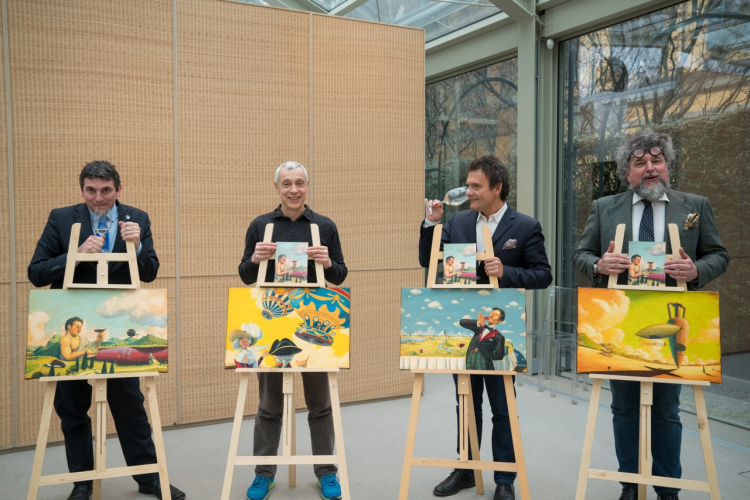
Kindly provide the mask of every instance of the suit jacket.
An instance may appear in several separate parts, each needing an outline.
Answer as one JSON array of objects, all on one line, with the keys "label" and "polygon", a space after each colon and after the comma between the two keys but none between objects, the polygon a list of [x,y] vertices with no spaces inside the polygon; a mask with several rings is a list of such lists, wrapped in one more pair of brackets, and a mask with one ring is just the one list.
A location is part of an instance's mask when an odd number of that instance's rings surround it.
[{"label": "suit jacket", "polygon": [[[503,276],[499,283],[500,288],[544,289],[552,283],[551,269],[547,258],[541,226],[535,219],[515,211],[509,205],[492,236],[495,256],[499,257],[504,267]],[[476,224],[478,212],[474,210],[464,210],[453,215],[444,226],[440,244],[451,243],[476,243]],[[434,230],[434,226],[427,228],[421,227],[419,246],[419,259],[421,267],[428,267]],[[489,279],[484,270],[484,263],[479,261],[477,272],[478,283],[489,283]],[[510,239],[517,240],[515,248],[503,249],[504,244]]]},{"label": "suit jacket", "polygon": [[[708,198],[701,196],[669,189],[666,194],[670,201],[666,204],[665,225],[665,235],[667,254],[671,254],[672,250],[668,232],[668,224],[674,223],[678,226],[681,246],[698,267],[698,282],[688,283],[688,290],[697,290],[722,274],[727,268],[730,258],[728,253],[721,241]],[[626,192],[601,198],[594,201],[578,247],[573,256],[574,265],[598,287],[607,287],[607,276],[593,274],[593,265],[609,247],[610,242],[615,240],[616,225],[626,223],[622,253],[628,253],[628,244],[633,239],[632,222],[632,207],[633,191]],[[685,231],[685,223],[688,215],[694,213],[699,214],[697,226]],[[667,276],[667,285],[674,285],[675,281]],[[627,273],[621,273],[620,279],[626,279]]]},{"label": "suit jacket", "polygon": [[[467,349],[467,359],[472,350],[476,349],[490,367],[493,365],[492,360],[503,360],[505,353],[505,338],[498,330],[488,326],[484,327],[479,327],[476,320],[472,319],[463,319],[459,321],[459,325],[463,328],[471,330],[474,334]],[[480,340],[480,335],[486,328],[496,332],[494,336]],[[467,365],[467,369],[471,369]]]},{"label": "suit jacket", "polygon": [[[28,278],[34,286],[39,287],[50,285],[54,289],[62,288],[72,225],[81,222],[81,231],[79,239],[79,247],[93,232],[90,215],[86,203],[52,210],[27,270]],[[117,202],[119,221],[137,222],[140,226],[142,247],[137,259],[140,281],[151,282],[156,278],[159,262],[154,249],[148,214],[138,209]],[[130,284],[130,274],[127,262],[111,262],[109,266],[109,284]],[[96,283],[96,262],[80,262],[76,267],[74,278],[75,283]],[[118,229],[112,250],[113,253],[126,253],[126,246]]]}]

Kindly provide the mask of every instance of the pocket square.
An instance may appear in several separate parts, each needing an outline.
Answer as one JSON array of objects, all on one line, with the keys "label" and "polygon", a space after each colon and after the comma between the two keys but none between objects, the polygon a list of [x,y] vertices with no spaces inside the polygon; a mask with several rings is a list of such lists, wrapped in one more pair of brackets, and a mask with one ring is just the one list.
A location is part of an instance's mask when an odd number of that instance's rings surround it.
[{"label": "pocket square", "polygon": [[697,224],[699,218],[699,214],[697,213],[692,213],[687,216],[684,227],[685,230],[689,230],[694,228],[698,225]]},{"label": "pocket square", "polygon": [[512,249],[516,248],[517,243],[517,239],[508,239],[504,244],[502,248],[503,250],[508,249]]}]

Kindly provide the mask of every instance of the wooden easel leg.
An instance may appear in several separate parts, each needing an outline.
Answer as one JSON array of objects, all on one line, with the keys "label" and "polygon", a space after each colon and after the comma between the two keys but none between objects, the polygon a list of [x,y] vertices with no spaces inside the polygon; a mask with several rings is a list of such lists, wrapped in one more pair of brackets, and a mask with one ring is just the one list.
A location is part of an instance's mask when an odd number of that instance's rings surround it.
[{"label": "wooden easel leg", "polygon": [[457,389],[459,409],[459,420],[458,424],[459,434],[459,462],[464,463],[468,466],[469,431],[468,418],[468,400],[467,396],[471,389],[469,376],[465,374],[457,374]]},{"label": "wooden easel leg", "polygon": [[412,461],[414,454],[415,443],[422,389],[424,385],[424,373],[416,373],[414,380],[411,407],[406,439],[406,443],[399,494],[399,500],[407,500],[409,487]]},{"label": "wooden easel leg", "polygon": [[512,437],[516,464],[520,494],[521,500],[529,500],[530,498],[527,473],[525,465],[525,461],[521,439],[520,428],[512,375],[503,375]]},{"label": "wooden easel leg", "polygon": [[[283,420],[283,432],[282,455],[286,458],[293,456],[295,453],[295,416],[294,393],[294,373],[283,373],[283,393],[284,397]],[[296,487],[296,465],[289,464],[289,487]]]},{"label": "wooden easel leg", "polygon": [[[104,472],[106,469],[106,426],[107,404],[107,381],[104,379],[95,379],[90,381],[93,387],[95,408],[95,426],[94,443],[95,447],[94,454],[94,469],[98,472]],[[92,500],[101,500],[101,479],[95,479],[93,482],[93,489]]]},{"label": "wooden easel leg", "polygon": [[153,434],[158,467],[159,478],[161,486],[162,498],[171,499],[170,486],[166,462],[166,456],[163,436],[157,397],[155,377],[146,377],[146,389],[150,412],[152,429]]},{"label": "wooden easel leg", "polygon": [[584,444],[579,472],[576,496],[576,500],[584,500],[586,493],[588,475],[590,464],[599,401],[601,392],[602,380],[597,378],[593,382],[589,409],[584,440]]},{"label": "wooden easel leg", "polygon": [[[471,449],[472,459],[477,461],[481,461],[478,437],[478,433],[474,408],[473,395],[470,388],[467,395],[469,411],[468,413],[469,433],[469,440]],[[484,489],[482,471],[474,469],[475,484],[477,495],[484,495]]]},{"label": "wooden easel leg", "polygon": [[706,470],[707,481],[709,486],[709,494],[711,500],[720,500],[720,493],[712,446],[709,429],[709,425],[702,386],[695,385],[693,388],[699,431],[703,453],[704,462]]},{"label": "wooden easel leg", "polygon": [[346,460],[343,433],[343,429],[340,404],[337,372],[330,372],[328,375],[334,427],[334,431],[336,450],[336,454],[338,458],[338,473],[342,494],[342,500],[349,500],[350,498],[347,463]]},{"label": "wooden easel leg", "polygon": [[250,373],[240,373],[240,385],[239,390],[229,447],[228,458],[225,473],[221,496],[221,500],[229,500],[235,464],[237,456],[246,399]]},{"label": "wooden easel leg", "polygon": [[[640,382],[640,409],[639,454],[639,474],[645,477],[651,477],[652,473],[651,432],[651,409],[653,402],[653,382]],[[646,500],[647,494],[647,484],[638,484],[638,496],[639,500]]]},{"label": "wooden easel leg", "polygon": [[46,446],[51,422],[51,418],[57,382],[45,382],[45,394],[38,437],[32,470],[29,488],[27,495],[27,500],[36,500],[38,495],[39,483],[41,478],[44,459],[46,451]]}]

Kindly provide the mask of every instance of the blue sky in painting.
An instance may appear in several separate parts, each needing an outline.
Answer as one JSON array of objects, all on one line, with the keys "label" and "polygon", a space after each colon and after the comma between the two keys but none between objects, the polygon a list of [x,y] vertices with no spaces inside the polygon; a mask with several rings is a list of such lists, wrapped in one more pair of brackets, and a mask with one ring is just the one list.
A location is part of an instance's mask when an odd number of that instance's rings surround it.
[{"label": "blue sky in painting", "polygon": [[401,313],[401,335],[419,336],[444,334],[449,336],[474,335],[471,331],[458,326],[459,320],[465,318],[476,319],[480,310],[484,316],[488,316],[493,307],[500,307],[506,312],[506,319],[499,330],[506,338],[512,340],[517,349],[525,350],[525,292],[514,289],[450,289],[402,288]]}]

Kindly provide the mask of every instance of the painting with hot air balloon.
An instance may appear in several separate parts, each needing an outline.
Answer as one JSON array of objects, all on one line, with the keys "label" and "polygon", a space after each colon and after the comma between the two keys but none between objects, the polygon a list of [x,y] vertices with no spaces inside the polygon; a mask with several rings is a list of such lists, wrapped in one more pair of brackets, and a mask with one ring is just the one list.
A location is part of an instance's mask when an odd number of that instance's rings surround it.
[{"label": "painting with hot air balloon", "polygon": [[149,289],[127,290],[101,289],[97,290],[31,290],[29,294],[29,306],[25,374],[26,379],[53,376],[79,376],[168,371],[168,301],[166,289]]},{"label": "painting with hot air balloon", "polygon": [[349,335],[350,297],[349,288],[229,288],[226,340],[225,368],[236,368],[349,368],[350,339]]},{"label": "painting with hot air balloon", "polygon": [[604,373],[628,376],[670,378],[692,381],[707,381],[721,384],[721,362],[719,298],[718,292],[680,292],[578,288],[578,324],[577,373]]}]

